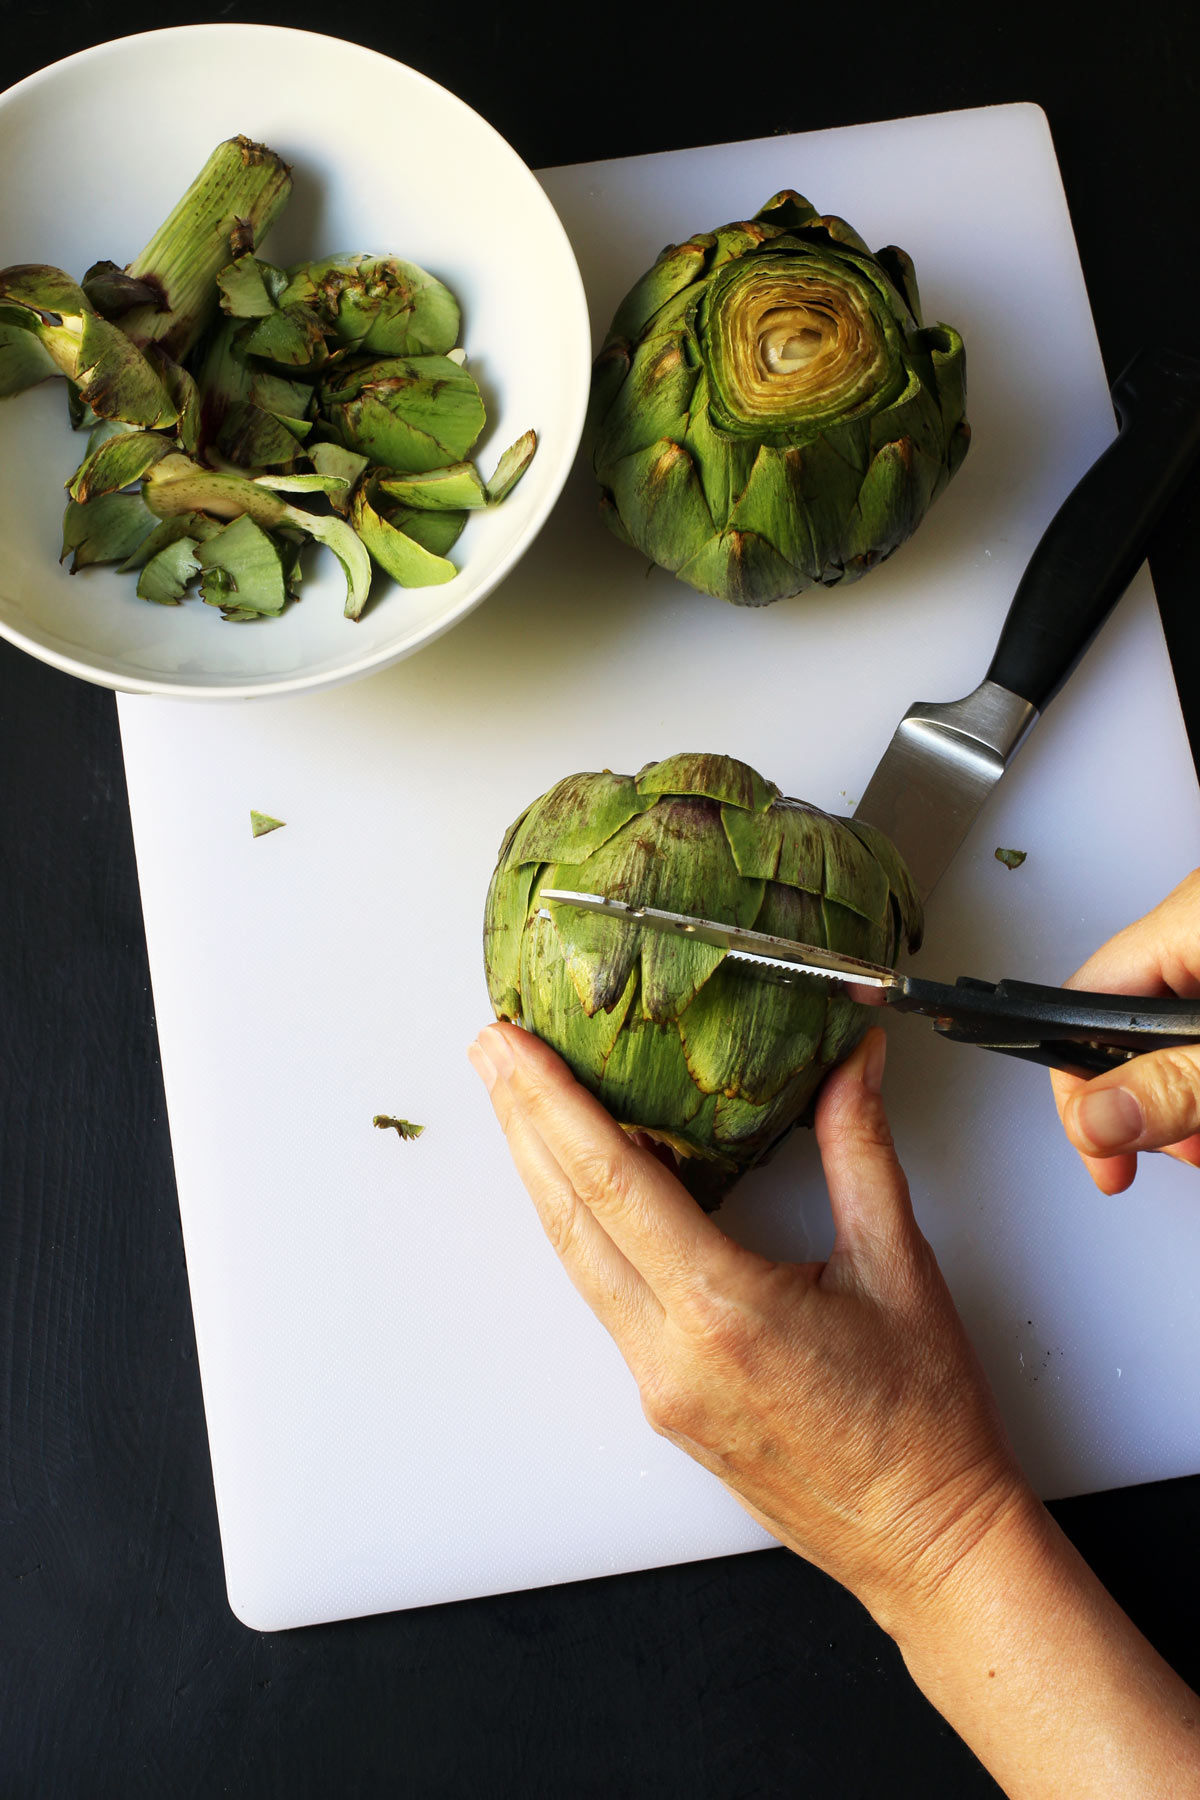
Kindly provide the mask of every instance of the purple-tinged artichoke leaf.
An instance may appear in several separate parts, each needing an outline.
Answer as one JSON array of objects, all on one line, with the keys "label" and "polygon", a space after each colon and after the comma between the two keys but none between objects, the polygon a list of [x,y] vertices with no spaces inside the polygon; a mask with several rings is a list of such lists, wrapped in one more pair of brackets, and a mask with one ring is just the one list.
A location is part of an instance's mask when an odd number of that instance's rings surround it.
[{"label": "purple-tinged artichoke leaf", "polygon": [[133,428],[117,428],[104,434],[94,433],[86,456],[67,486],[72,499],[82,503],[129,487],[165,456],[177,453],[173,440],[161,433]]},{"label": "purple-tinged artichoke leaf", "polygon": [[137,550],[154,529],[155,520],[142,501],[139,493],[107,493],[84,504],[69,499],[64,515],[61,561],[71,552],[70,573],[75,573],[87,566],[110,563],[122,563]]},{"label": "purple-tinged artichoke leaf", "polygon": [[160,311],[164,303],[162,290],[156,283],[132,277],[123,269],[111,261],[98,261],[83,276],[82,289],[93,309],[107,320],[116,321],[136,306]]}]

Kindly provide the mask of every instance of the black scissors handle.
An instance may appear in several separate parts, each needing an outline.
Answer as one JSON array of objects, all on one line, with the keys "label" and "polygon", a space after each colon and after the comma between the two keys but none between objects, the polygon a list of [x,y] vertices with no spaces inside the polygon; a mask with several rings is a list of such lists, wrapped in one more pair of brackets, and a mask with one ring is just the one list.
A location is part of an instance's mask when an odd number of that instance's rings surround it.
[{"label": "black scissors handle", "polygon": [[1118,1068],[1133,1057],[1156,1049],[1200,1043],[1200,1002],[1175,997],[1153,998],[1089,992],[1008,980],[994,984],[963,976],[953,986],[906,976],[889,998],[898,1009],[929,1015],[942,1036],[1074,1073],[1095,1074]]}]

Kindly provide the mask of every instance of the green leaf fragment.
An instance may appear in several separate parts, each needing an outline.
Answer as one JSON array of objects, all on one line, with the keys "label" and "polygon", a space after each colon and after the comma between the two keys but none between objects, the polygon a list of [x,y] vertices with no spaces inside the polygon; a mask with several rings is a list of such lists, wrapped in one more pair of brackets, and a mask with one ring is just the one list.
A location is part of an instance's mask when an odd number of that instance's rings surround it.
[{"label": "green leaf fragment", "polygon": [[396,506],[378,508],[380,514],[389,524],[435,556],[446,557],[464,529],[469,515],[465,512],[435,511]]},{"label": "green leaf fragment", "polygon": [[283,827],[286,822],[252,809],[250,813],[252,836],[256,838]]},{"label": "green leaf fragment", "polygon": [[382,1129],[393,1128],[401,1140],[411,1140],[420,1136],[424,1130],[424,1126],[390,1115],[380,1114],[374,1116],[372,1122],[375,1127]]},{"label": "green leaf fragment", "polygon": [[0,399],[10,397],[61,373],[58,364],[36,334],[23,325],[0,318]]},{"label": "green leaf fragment", "polygon": [[234,607],[240,615],[275,615],[281,612],[288,598],[280,552],[270,537],[246,515],[227,524],[198,547],[197,559],[201,570],[201,591],[205,601],[225,609]]},{"label": "green leaf fragment", "polygon": [[453,579],[457,573],[453,563],[443,556],[435,555],[391,524],[376,511],[360,487],[355,496],[351,516],[353,530],[382,569],[402,586],[415,587],[441,584]]},{"label": "green leaf fragment", "polygon": [[[163,549],[183,538],[190,538],[199,543],[221,529],[221,522],[196,512],[184,512],[155,522],[149,534],[127,554],[119,572],[126,573],[142,568]],[[142,495],[135,496],[144,505]]]},{"label": "green leaf fragment", "polygon": [[1011,871],[1021,866],[1027,858],[1027,853],[1023,851],[1009,848],[997,848],[994,853],[996,859],[1002,863]]},{"label": "green leaf fragment", "polygon": [[160,605],[175,605],[181,603],[187,586],[199,572],[200,564],[196,556],[197,540],[183,535],[162,548],[143,566],[136,590],[140,598]]},{"label": "green leaf fragment", "polygon": [[526,432],[512,445],[504,451],[491,480],[486,487],[487,504],[493,505],[501,503],[514,488],[529,467],[537,448],[537,433],[531,430]]},{"label": "green leaf fragment", "polygon": [[458,462],[437,469],[403,474],[381,473],[375,485],[379,495],[410,509],[457,510],[480,508],[488,504],[488,492],[474,465],[469,462]]},{"label": "green leaf fragment", "polygon": [[331,441],[321,441],[307,447],[306,453],[317,474],[337,479],[345,484],[340,490],[330,490],[330,502],[340,513],[348,513],[353,489],[369,465],[369,458]]},{"label": "green leaf fragment", "polygon": [[220,293],[220,307],[225,314],[241,319],[268,317],[278,309],[278,295],[286,285],[285,273],[249,255],[244,255],[229,264],[216,275],[216,283]]}]

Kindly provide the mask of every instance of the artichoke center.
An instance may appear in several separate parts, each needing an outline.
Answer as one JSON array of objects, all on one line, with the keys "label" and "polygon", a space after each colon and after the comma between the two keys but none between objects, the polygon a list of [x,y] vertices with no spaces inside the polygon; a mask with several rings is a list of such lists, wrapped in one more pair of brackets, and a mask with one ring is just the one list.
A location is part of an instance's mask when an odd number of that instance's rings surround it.
[{"label": "artichoke center", "polygon": [[760,336],[758,348],[760,360],[770,374],[790,373],[811,361],[823,349],[824,335],[820,325],[786,320],[782,323],[773,324],[768,321]]},{"label": "artichoke center", "polygon": [[829,259],[780,255],[732,265],[713,281],[705,327],[718,420],[725,429],[754,435],[783,433],[793,443],[820,432],[837,420],[873,411],[893,398],[900,373],[885,324],[878,315],[878,295],[856,267]]}]

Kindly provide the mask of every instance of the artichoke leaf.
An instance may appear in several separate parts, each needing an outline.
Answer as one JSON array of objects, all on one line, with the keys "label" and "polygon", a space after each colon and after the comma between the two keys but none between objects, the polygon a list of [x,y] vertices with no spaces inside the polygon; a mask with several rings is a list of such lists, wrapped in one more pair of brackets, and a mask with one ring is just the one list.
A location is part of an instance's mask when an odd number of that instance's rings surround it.
[{"label": "artichoke leaf", "polygon": [[435,555],[391,524],[373,507],[361,486],[355,494],[351,510],[353,530],[382,569],[403,587],[418,587],[441,584],[454,579],[458,571],[447,558]]},{"label": "artichoke leaf", "polygon": [[381,471],[375,484],[379,494],[394,502],[411,509],[444,510],[463,510],[481,508],[488,504],[488,493],[474,463],[457,462],[435,469],[404,474]]},{"label": "artichoke leaf", "polygon": [[624,521],[634,509],[641,523],[637,541],[656,564],[677,573],[694,554],[694,545],[709,543],[715,528],[695,461],[683,444],[666,438],[620,461],[608,471],[612,501]]},{"label": "artichoke leaf", "polygon": [[287,277],[284,271],[262,261],[247,253],[230,263],[215,276],[220,295],[220,308],[226,315],[240,319],[255,319],[268,317],[279,310],[279,297],[287,286]]},{"label": "artichoke leaf", "polygon": [[97,443],[98,433],[93,433],[87,454],[68,484],[68,491],[72,499],[82,503],[129,487],[165,456],[177,453],[173,440],[164,434],[139,429],[118,429],[105,434]]},{"label": "artichoke leaf", "polygon": [[488,506],[500,504],[512,491],[528,469],[536,452],[538,440],[536,432],[530,428],[503,452],[490,480],[486,485],[486,498]]},{"label": "artichoke leaf", "polygon": [[702,592],[729,599],[738,604],[755,606],[767,604],[798,591],[800,580],[794,567],[786,561],[768,540],[757,533],[730,528],[706,540],[695,554],[680,564],[676,572],[687,582]]},{"label": "artichoke leaf", "polygon": [[69,500],[64,514],[61,562],[71,552],[70,573],[95,564],[122,563],[137,550],[154,529],[156,521],[144,504],[139,493],[107,493],[85,503]]},{"label": "artichoke leaf", "polygon": [[498,1018],[521,1021],[520,968],[522,939],[530,912],[531,896],[542,867],[536,863],[506,865],[489,887],[484,918],[485,965],[490,998]]},{"label": "artichoke leaf", "polygon": [[376,508],[391,525],[436,557],[446,557],[466,526],[468,512],[437,511],[399,506],[380,506]]},{"label": "artichoke leaf", "polygon": [[604,772],[573,775],[559,781],[515,822],[501,852],[506,862],[527,862],[579,864],[592,855],[631,819],[654,805],[654,797],[639,794],[633,777]]},{"label": "artichoke leaf", "polygon": [[322,413],[342,443],[390,469],[405,472],[427,471],[465,460],[485,424],[485,409],[473,376],[446,356],[428,356],[382,359],[362,368],[333,376],[323,384],[318,397]]},{"label": "artichoke leaf", "polygon": [[766,812],[780,797],[780,790],[743,762],[729,756],[697,753],[683,753],[646,765],[634,779],[639,794],[653,796],[686,793],[757,813]]},{"label": "artichoke leaf", "polygon": [[744,1098],[756,1109],[766,1105],[802,1071],[815,1066],[827,1021],[830,987],[817,979],[780,984],[727,960],[681,1015],[679,1025],[689,1070],[702,1092]]},{"label": "artichoke leaf", "polygon": [[283,610],[287,596],[280,552],[270,537],[245,514],[225,525],[197,547],[196,555],[201,572],[201,593],[206,602],[226,609],[233,607],[241,614],[276,615]]},{"label": "artichoke leaf", "polygon": [[221,457],[247,471],[290,467],[305,451],[291,424],[249,401],[237,400],[228,406],[214,439],[215,448]]},{"label": "artichoke leaf", "polygon": [[195,554],[197,542],[193,537],[181,536],[168,543],[149,559],[142,569],[136,589],[138,597],[162,605],[176,605],[181,603],[187,586],[199,572],[200,565]]},{"label": "artichoke leaf", "polygon": [[[330,503],[343,517],[349,514],[354,489],[369,466],[369,459],[332,441],[320,441],[306,446],[306,454],[317,474],[338,479],[343,485],[339,488],[329,490]],[[442,554],[449,545],[425,547],[438,549]],[[404,525],[396,521],[402,530]]]},{"label": "artichoke leaf", "polygon": [[0,399],[11,397],[62,373],[58,363],[36,334],[24,324],[11,322],[0,316]]},{"label": "artichoke leaf", "polygon": [[456,346],[461,320],[459,305],[446,285],[419,266],[397,257],[343,255],[306,263],[292,270],[281,303],[310,306],[327,332],[340,344],[358,353],[385,356],[444,354]]},{"label": "artichoke leaf", "polygon": [[[120,566],[120,573],[128,573],[142,568],[164,548],[182,538],[190,538],[199,544],[221,528],[220,522],[197,512],[185,512],[156,520],[150,533],[131,549]],[[145,506],[144,497],[139,494],[134,496]]]}]

